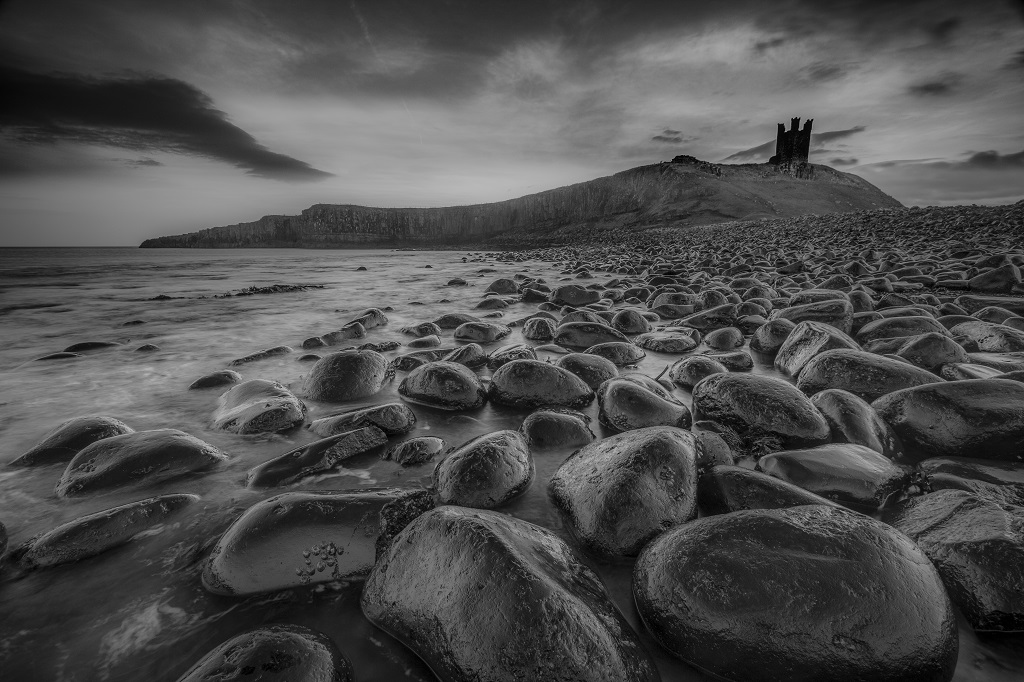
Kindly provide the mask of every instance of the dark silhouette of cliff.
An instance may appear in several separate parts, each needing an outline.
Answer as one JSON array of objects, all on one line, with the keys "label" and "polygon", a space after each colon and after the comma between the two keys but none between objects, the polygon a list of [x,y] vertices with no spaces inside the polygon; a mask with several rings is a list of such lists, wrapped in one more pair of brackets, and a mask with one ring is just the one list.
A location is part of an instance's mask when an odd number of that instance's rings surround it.
[{"label": "dark silhouette of cliff", "polygon": [[897,207],[901,204],[861,178],[820,165],[814,180],[797,178],[769,164],[722,165],[700,161],[691,157],[677,157],[674,161],[635,168],[606,177],[501,202],[440,208],[377,208],[348,205],[316,204],[296,216],[270,215],[253,222],[211,228],[192,233],[145,240],[142,248],[167,247],[222,248],[241,247],[300,247],[304,248],[437,247],[463,245],[553,243],[561,239],[579,238],[581,231],[673,225],[683,226],[741,220]]}]

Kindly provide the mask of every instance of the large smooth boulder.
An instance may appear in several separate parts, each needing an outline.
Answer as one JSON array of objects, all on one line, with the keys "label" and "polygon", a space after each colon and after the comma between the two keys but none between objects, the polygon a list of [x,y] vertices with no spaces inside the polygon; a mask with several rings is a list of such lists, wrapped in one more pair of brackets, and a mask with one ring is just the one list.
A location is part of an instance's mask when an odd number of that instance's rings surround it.
[{"label": "large smooth boulder", "polygon": [[1000,324],[994,324],[979,320],[977,321],[960,323],[951,328],[950,333],[959,339],[972,342],[978,351],[1000,353],[1019,352],[1024,350],[1024,331]]},{"label": "large smooth boulder", "polygon": [[411,371],[400,384],[398,390],[400,395],[411,402],[445,410],[469,410],[481,407],[486,401],[486,392],[478,376],[463,364],[439,361],[425,364]]},{"label": "large smooth boulder", "polygon": [[605,324],[590,322],[571,322],[558,326],[553,342],[564,347],[574,349],[586,349],[598,344],[617,341],[628,342],[628,338],[622,333]]},{"label": "large smooth boulder", "polygon": [[906,362],[863,351],[848,349],[836,349],[821,353],[812,358],[803,368],[797,380],[797,387],[809,396],[826,389],[843,389],[869,402],[892,392],[911,387],[944,382],[941,378],[926,370]]},{"label": "large smooth boulder", "polygon": [[885,318],[866,323],[856,334],[856,340],[862,344],[880,339],[917,336],[922,334],[933,333],[949,336],[950,332],[939,322],[931,317],[916,315],[914,316],[902,316]]},{"label": "large smooth boulder", "polygon": [[939,383],[911,388],[891,393],[875,401],[872,406],[901,439],[907,457],[915,462],[931,457],[965,457],[1017,462],[1024,461],[1024,383],[1003,379],[975,379]]},{"label": "large smooth boulder", "polygon": [[671,354],[677,354],[686,353],[693,350],[699,344],[699,337],[679,331],[654,331],[641,334],[634,339],[634,343],[640,348],[656,352]]},{"label": "large smooth boulder", "polygon": [[913,481],[911,469],[894,465],[890,459],[867,447],[848,443],[830,443],[813,448],[776,452],[764,456],[757,463],[758,470],[798,486],[824,498],[859,511],[871,512],[900,499],[909,489]]},{"label": "large smooth boulder", "polygon": [[754,330],[749,344],[750,350],[770,355],[777,353],[785,342],[789,335],[797,325],[790,320],[780,318],[778,319],[771,319]]},{"label": "large smooth boulder", "polygon": [[245,680],[249,682],[352,682],[354,675],[350,663],[339,651],[331,639],[322,633],[294,624],[264,626],[236,635],[211,650],[181,677],[177,682],[226,682],[230,680]]},{"label": "large smooth boulder", "polygon": [[594,393],[582,379],[567,370],[552,364],[533,359],[523,359],[512,361],[502,366],[493,373],[487,392],[490,400],[495,403],[522,408],[553,407],[580,408],[587,406],[593,401]]},{"label": "large smooth boulder", "polygon": [[202,573],[203,586],[212,593],[226,595],[248,595],[298,587],[311,584],[344,580],[365,576],[374,565],[376,540],[380,530],[380,514],[382,507],[406,492],[395,488],[366,488],[357,490],[320,492],[289,492],[262,500],[247,509],[219,538]]},{"label": "large smooth boulder", "polygon": [[844,334],[850,334],[852,329],[854,310],[850,301],[844,297],[843,299],[824,300],[796,305],[773,311],[771,315],[772,319],[787,319],[797,324],[807,321],[813,321],[832,326]]},{"label": "large smooth boulder", "polygon": [[196,390],[223,386],[235,384],[242,381],[242,375],[235,371],[231,370],[219,370],[210,373],[198,378],[189,385],[188,390]]},{"label": "large smooth boulder", "polygon": [[896,528],[914,540],[936,567],[950,595],[975,630],[1021,632],[1024,627],[1024,508],[1011,505],[1002,505],[961,490],[942,490],[913,500],[887,520]]},{"label": "large smooth boulder", "polygon": [[300,425],[306,420],[306,406],[286,388],[277,382],[255,379],[234,386],[219,397],[213,420],[214,427],[242,435],[279,432]]},{"label": "large smooth boulder", "polygon": [[97,441],[107,438],[133,432],[133,429],[115,418],[103,416],[82,416],[65,421],[45,435],[41,441],[11,462],[10,466],[39,466],[70,461],[79,451]]},{"label": "large smooth boulder", "polygon": [[734,433],[740,441],[744,451],[756,455],[789,448],[809,447],[830,442],[830,429],[824,418],[803,393],[781,379],[750,374],[712,374],[692,388],[694,420],[710,420]]},{"label": "large smooth boulder", "polygon": [[600,356],[584,353],[569,353],[557,359],[555,365],[571,372],[583,380],[591,389],[595,390],[605,381],[618,376],[618,371],[615,365],[609,360]]},{"label": "large smooth boulder", "polygon": [[761,472],[726,464],[717,464],[701,475],[698,481],[698,506],[703,516],[723,514],[750,509],[770,509],[787,508],[811,504],[821,504],[830,505],[834,503],[791,483]]},{"label": "large smooth boulder", "polygon": [[909,338],[896,350],[896,355],[909,361],[915,365],[936,373],[942,365],[953,363],[966,363],[971,361],[967,352],[963,347],[950,337],[932,332]]},{"label": "large smooth boulder", "polygon": [[370,426],[377,427],[389,436],[402,435],[412,430],[416,424],[416,416],[408,406],[400,402],[393,402],[367,407],[354,409],[312,421],[308,427],[310,431],[323,438]]},{"label": "large smooth boulder", "polygon": [[516,431],[502,430],[477,437],[452,450],[436,466],[433,479],[440,503],[485,509],[497,507],[506,503],[526,491],[533,479],[535,472],[534,462],[525,439]]},{"label": "large smooth boulder", "polygon": [[692,421],[690,410],[676,399],[657,382],[643,375],[627,375],[606,381],[598,388],[597,395],[599,403],[599,422],[608,428],[619,432],[654,426],[665,426],[688,428]]},{"label": "large smooth boulder", "polygon": [[371,622],[402,642],[426,663],[441,682],[553,680],[585,680],[589,682],[655,682],[660,678],[652,661],[623,617],[614,607],[598,576],[583,564],[568,545],[546,529],[503,514],[443,506],[420,515],[402,531],[374,567],[363,589],[361,603],[364,614]]},{"label": "large smooth boulder", "polygon": [[137,501],[90,514],[70,521],[31,539],[19,554],[19,560],[25,567],[46,567],[73,562],[97,555],[107,550],[127,543],[141,533],[162,523],[182,509],[198,501],[200,497],[190,494],[169,494]]},{"label": "large smooth boulder", "polygon": [[617,366],[626,366],[635,365],[647,355],[640,346],[627,342],[607,342],[594,345],[586,349],[585,353],[604,357]]},{"label": "large smooth boulder", "polygon": [[317,361],[306,380],[304,394],[309,399],[327,402],[342,402],[369,397],[380,391],[382,387],[394,378],[394,368],[382,354],[372,350],[350,350],[329,354]]},{"label": "large smooth boulder", "polygon": [[702,518],[669,531],[647,546],[634,567],[633,593],[640,616],[655,639],[676,656],[725,680],[776,682],[811,681],[947,682],[953,678],[958,652],[958,636],[953,609],[936,569],[908,537],[867,516],[837,507],[811,505],[785,509],[751,510]]},{"label": "large smooth boulder", "polygon": [[729,372],[727,368],[715,359],[704,355],[698,355],[680,359],[671,365],[668,374],[671,381],[677,385],[690,390],[703,379],[714,374]]},{"label": "large smooth boulder", "polygon": [[554,303],[559,305],[582,306],[597,303],[600,299],[600,293],[575,284],[570,284],[557,287],[552,291],[549,298]]},{"label": "large smooth boulder", "polygon": [[511,328],[505,325],[491,323],[479,321],[470,321],[460,325],[455,329],[454,336],[456,340],[462,341],[475,342],[481,344],[491,343],[507,337],[511,332]]},{"label": "large smooth boulder", "polygon": [[520,431],[531,449],[578,447],[593,442],[596,437],[589,427],[590,418],[583,414],[569,410],[539,410],[530,414],[522,423]]},{"label": "large smooth boulder", "polygon": [[195,437],[175,429],[161,429],[123,434],[97,441],[83,449],[71,460],[56,487],[57,497],[71,497],[116,487],[144,484],[150,485],[189,474],[207,471],[226,461],[227,457],[215,447]]},{"label": "large smooth boulder", "polygon": [[830,428],[832,441],[838,443],[850,443],[865,446],[889,458],[898,458],[903,452],[902,444],[891,428],[875,411],[870,404],[850,392],[840,389],[827,389],[814,394],[811,398],[812,403],[824,417]]},{"label": "large smooth boulder", "polygon": [[924,475],[928,485],[933,490],[952,489],[965,491],[1000,504],[1024,506],[1024,466],[1018,463],[981,459],[971,459],[960,457],[933,457],[920,462],[918,468]]},{"label": "large smooth boulder", "polygon": [[789,334],[775,356],[774,364],[777,369],[791,376],[797,376],[803,368],[813,357],[827,350],[840,349],[852,349],[859,350],[860,346],[849,336],[832,325],[813,321],[805,321],[799,323]]},{"label": "large smooth boulder", "polygon": [[622,433],[585,446],[570,456],[556,471],[549,484],[548,493],[573,537],[590,552],[603,557],[635,556],[652,539],[669,528],[696,518],[697,448],[695,438],[689,431],[669,426],[655,426]]},{"label": "large smooth boulder", "polygon": [[246,479],[246,487],[269,487],[290,484],[310,476],[331,470],[340,462],[386,444],[387,436],[383,431],[375,426],[369,426],[332,436],[301,446],[263,463],[249,470]]}]

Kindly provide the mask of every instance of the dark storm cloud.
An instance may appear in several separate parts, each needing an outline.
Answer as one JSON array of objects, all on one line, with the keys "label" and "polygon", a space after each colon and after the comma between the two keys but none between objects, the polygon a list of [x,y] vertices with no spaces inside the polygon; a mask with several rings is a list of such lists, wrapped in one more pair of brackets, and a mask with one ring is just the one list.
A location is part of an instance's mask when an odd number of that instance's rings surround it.
[{"label": "dark storm cloud", "polygon": [[837,157],[829,160],[829,164],[836,166],[846,166],[855,165],[858,163],[858,159],[853,157],[845,158]]},{"label": "dark storm cloud", "polygon": [[[866,126],[856,126],[848,129],[835,131],[827,131],[820,133],[812,133],[810,151],[826,154],[836,152],[825,147],[829,143],[846,138],[866,130]],[[776,141],[772,140],[761,145],[735,153],[722,160],[725,162],[754,163],[766,161],[775,151]]]},{"label": "dark storm cloud", "polygon": [[319,180],[330,175],[294,158],[268,150],[245,131],[229,122],[225,114],[214,108],[210,98],[192,85],[176,79],[135,75],[119,78],[100,78],[71,74],[42,74],[0,67],[0,91],[5,93],[0,109],[0,129],[7,137],[29,145],[69,142],[142,151],[164,151],[216,159],[246,170],[251,175],[280,180],[299,181]]},{"label": "dark storm cloud", "polygon": [[659,134],[652,137],[650,141],[667,144],[677,145],[692,142],[698,139],[697,137],[683,135],[681,131],[670,129],[665,129]]},{"label": "dark storm cloud", "polygon": [[1002,154],[993,150],[972,153],[967,160],[954,165],[963,168],[1006,169],[1020,169],[1024,168],[1024,151],[1007,154]]},{"label": "dark storm cloud", "polygon": [[927,97],[948,95],[955,91],[963,79],[963,75],[952,72],[946,72],[932,79],[922,82],[912,84],[907,88],[907,92],[912,95],[917,96]]}]

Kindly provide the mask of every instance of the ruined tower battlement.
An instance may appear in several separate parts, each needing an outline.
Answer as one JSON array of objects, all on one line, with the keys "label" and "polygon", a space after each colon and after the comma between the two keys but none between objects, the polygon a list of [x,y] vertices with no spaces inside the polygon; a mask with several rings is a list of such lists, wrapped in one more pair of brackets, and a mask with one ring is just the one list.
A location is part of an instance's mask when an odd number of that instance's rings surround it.
[{"label": "ruined tower battlement", "polygon": [[800,117],[793,117],[791,121],[791,127],[788,132],[782,122],[778,126],[775,155],[768,162],[779,166],[779,170],[790,171],[797,170],[807,165],[808,161],[811,133],[813,119],[808,119],[800,129]]}]

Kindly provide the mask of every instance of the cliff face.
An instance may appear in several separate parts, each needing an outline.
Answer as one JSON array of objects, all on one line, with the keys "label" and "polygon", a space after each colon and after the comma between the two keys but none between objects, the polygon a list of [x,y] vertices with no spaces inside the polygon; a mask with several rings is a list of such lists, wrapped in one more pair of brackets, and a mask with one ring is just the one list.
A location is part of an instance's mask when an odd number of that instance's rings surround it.
[{"label": "cliff face", "polygon": [[640,167],[607,177],[505,201],[488,204],[437,208],[376,208],[347,205],[316,204],[296,216],[266,216],[254,222],[211,228],[188,234],[150,239],[141,244],[142,248],[171,247],[219,248],[245,247],[282,247],[327,248],[437,246],[462,244],[551,242],[584,228],[643,227],[670,224],[693,225],[735,220],[840,212],[899,206],[898,202],[860,178],[822,166],[814,166],[814,179],[797,179],[768,165],[717,165],[691,160]]}]

